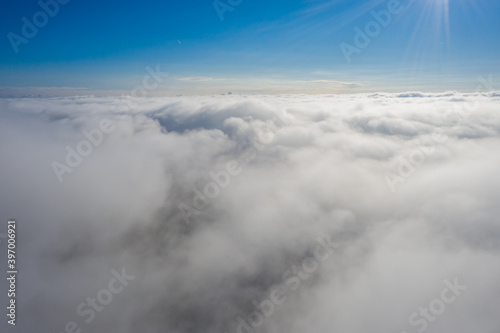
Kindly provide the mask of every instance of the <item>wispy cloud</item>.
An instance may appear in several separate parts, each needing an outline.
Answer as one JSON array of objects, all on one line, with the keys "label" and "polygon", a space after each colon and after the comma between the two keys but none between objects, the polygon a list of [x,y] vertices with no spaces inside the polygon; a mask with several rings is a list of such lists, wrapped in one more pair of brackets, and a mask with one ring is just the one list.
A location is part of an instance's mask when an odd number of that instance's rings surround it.
[{"label": "wispy cloud", "polygon": [[295,81],[296,83],[307,84],[321,84],[332,85],[340,87],[356,88],[361,87],[364,85],[359,83],[353,82],[347,82],[331,80],[326,80],[322,79],[324,80],[303,80]]},{"label": "wispy cloud", "polygon": [[179,81],[194,82],[199,82],[218,81],[226,81],[231,79],[221,78],[215,78],[203,76],[199,76],[197,77],[183,77],[177,78],[175,79]]}]

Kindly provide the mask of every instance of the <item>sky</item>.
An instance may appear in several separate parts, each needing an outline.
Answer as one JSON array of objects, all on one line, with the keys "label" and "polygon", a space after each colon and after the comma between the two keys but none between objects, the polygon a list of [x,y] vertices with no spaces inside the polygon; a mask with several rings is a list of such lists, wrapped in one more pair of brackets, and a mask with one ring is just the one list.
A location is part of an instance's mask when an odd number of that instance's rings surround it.
[{"label": "sky", "polygon": [[[292,0],[273,2],[260,0],[152,1],[39,0],[0,1],[0,157],[0,267],[17,270],[0,283],[0,304],[16,304],[1,315],[0,332],[12,333],[340,333],[392,332],[397,333],[498,333],[500,325],[500,204],[500,78],[500,2],[496,0]],[[4,222],[12,219],[16,226],[15,238]],[[16,241],[15,259],[9,250]]]},{"label": "sky", "polygon": [[[93,0],[49,1],[21,0],[2,3],[0,34],[0,95],[49,94],[105,92],[129,93],[142,84],[148,67],[168,73],[154,89],[147,89],[148,94],[172,95],[184,94],[255,93],[349,93],[383,91],[445,91],[449,90],[474,91],[478,76],[498,76],[500,67],[499,53],[500,49],[500,2],[492,0],[344,0],[322,1],[309,0],[265,1],[261,0],[149,1],[145,3],[111,0],[105,2]],[[37,31],[29,30],[35,19],[38,24]],[[379,16],[380,23],[376,23],[374,14]],[[52,15],[40,13],[44,8]],[[357,31],[364,35],[356,39]]]}]

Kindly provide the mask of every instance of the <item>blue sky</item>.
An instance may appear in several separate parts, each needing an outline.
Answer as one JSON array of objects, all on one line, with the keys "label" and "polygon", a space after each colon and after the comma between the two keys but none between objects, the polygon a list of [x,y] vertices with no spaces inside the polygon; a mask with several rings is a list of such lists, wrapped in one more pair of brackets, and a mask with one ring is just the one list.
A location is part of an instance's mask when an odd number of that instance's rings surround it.
[{"label": "blue sky", "polygon": [[[41,23],[36,34],[20,43],[13,34],[23,39],[23,16],[32,24],[34,15],[42,10],[36,0],[2,2],[0,57],[0,86],[4,92],[29,87],[62,87],[83,88],[88,91],[129,91],[142,82],[147,66],[170,73],[155,90],[160,94],[237,92],[246,93],[297,92],[350,92],[414,90],[432,91],[453,90],[475,90],[478,75],[500,77],[500,1],[493,0],[400,0],[398,7],[396,0],[273,1],[253,0],[222,0],[217,4],[231,8],[219,16],[212,0],[175,1],[171,0],[139,2],[110,0],[106,1],[74,0],[59,5],[59,11],[52,17],[46,14],[47,24]],[[366,34],[367,25],[372,27],[369,46],[355,47],[356,27]],[[384,26],[376,21],[371,12],[390,14],[390,22]],[[346,58],[340,45],[350,45],[358,50]],[[399,9],[391,13],[389,6]]]}]

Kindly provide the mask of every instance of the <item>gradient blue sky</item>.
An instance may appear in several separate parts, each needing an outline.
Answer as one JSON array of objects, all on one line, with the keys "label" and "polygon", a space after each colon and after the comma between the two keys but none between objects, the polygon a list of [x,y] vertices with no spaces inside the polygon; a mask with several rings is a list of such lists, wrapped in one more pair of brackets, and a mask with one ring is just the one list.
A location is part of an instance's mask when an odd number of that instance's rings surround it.
[{"label": "gradient blue sky", "polygon": [[30,20],[41,9],[36,0],[1,1],[0,86],[4,93],[27,87],[69,87],[96,90],[128,91],[143,81],[146,66],[159,67],[170,74],[156,90],[160,93],[216,93],[230,91],[245,93],[297,92],[344,92],[421,90],[425,91],[472,90],[477,86],[477,77],[492,74],[494,79],[500,77],[500,0],[417,0],[412,4],[407,0],[400,1],[405,11],[392,17],[392,22],[380,32],[360,54],[353,54],[351,63],[347,62],[339,46],[343,42],[354,45],[355,27],[364,28],[373,18],[369,12],[387,9],[390,0],[335,0],[331,1],[299,0],[276,1],[244,0],[231,11],[224,12],[224,21],[220,20],[211,0],[118,1],[72,0],[59,9],[27,44],[19,44],[19,52],[15,53],[7,35],[11,32],[22,36],[23,15]]}]

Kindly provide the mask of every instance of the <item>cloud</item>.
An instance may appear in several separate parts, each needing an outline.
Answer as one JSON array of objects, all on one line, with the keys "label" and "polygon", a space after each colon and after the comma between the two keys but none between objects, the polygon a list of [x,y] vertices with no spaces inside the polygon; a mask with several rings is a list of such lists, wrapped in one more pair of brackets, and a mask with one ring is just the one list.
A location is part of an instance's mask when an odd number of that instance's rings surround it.
[{"label": "cloud", "polygon": [[[423,320],[418,308],[436,304],[447,281],[457,280],[468,288],[440,314],[427,322],[426,332],[497,332],[498,326],[500,255],[499,199],[500,135],[499,93],[435,93],[332,95],[231,96],[176,98],[75,97],[0,99],[0,209],[3,219],[18,219],[19,259],[18,330],[24,332],[61,332],[71,320],[84,332],[245,332],[254,323],[256,332],[416,332],[424,324],[411,324],[408,317]],[[103,299],[113,278],[123,269],[135,278],[88,322],[76,309],[89,298]],[[53,168],[54,161],[67,165],[68,148],[83,156],[59,182]],[[278,289],[285,296],[280,304],[267,302]],[[107,132],[100,130],[104,118],[115,127]],[[402,160],[412,164],[413,173],[401,167]],[[399,180],[389,187],[387,173]],[[324,261],[315,259],[320,252],[327,256]],[[5,267],[6,256],[0,256],[0,266]],[[321,246],[328,238],[335,246]],[[0,302],[7,303],[6,294],[0,294]],[[131,109],[124,100],[135,100]]]},{"label": "cloud", "polygon": [[356,88],[364,86],[362,84],[351,82],[347,82],[331,80],[307,80],[305,81],[295,81],[295,82],[303,84],[323,84],[332,85],[340,87]]},{"label": "cloud", "polygon": [[86,88],[82,87],[38,87],[0,87],[0,97],[35,97],[58,96],[70,96],[78,94],[89,94],[92,92]]},{"label": "cloud", "polygon": [[217,81],[223,80],[227,80],[229,79],[219,78],[215,78],[215,79],[211,77],[199,76],[201,77],[185,77],[177,78],[178,81],[197,82]]}]

